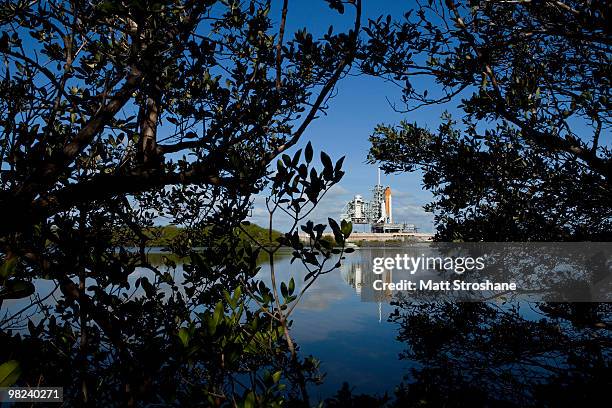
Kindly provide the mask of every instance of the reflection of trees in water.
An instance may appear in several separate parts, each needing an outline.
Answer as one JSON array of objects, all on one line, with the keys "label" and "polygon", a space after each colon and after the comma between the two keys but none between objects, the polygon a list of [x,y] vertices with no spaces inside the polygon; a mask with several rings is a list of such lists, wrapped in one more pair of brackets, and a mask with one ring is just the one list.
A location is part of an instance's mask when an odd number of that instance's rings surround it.
[{"label": "reflection of trees in water", "polygon": [[[392,406],[558,406],[595,404],[607,389],[612,377],[612,303],[540,303],[528,302],[496,303],[492,302],[466,303],[452,302],[452,296],[443,294],[435,301],[426,293],[423,301],[415,301],[415,293],[394,296],[392,304],[397,307],[388,320],[398,326],[398,340],[407,344],[399,358],[419,363],[408,373],[407,382],[398,388]],[[557,274],[546,278],[569,254],[566,248],[544,251],[509,251],[496,251],[498,262],[521,266],[510,270],[516,278],[534,276],[534,269],[541,272],[531,284],[551,297],[572,294],[567,287],[575,284],[576,274]],[[360,256],[345,266],[345,280],[354,288],[362,287],[359,293],[362,301],[380,301],[371,294],[386,302],[388,293],[372,291],[372,280],[393,281],[392,271],[378,275],[372,274],[372,258],[394,256],[395,252],[379,250],[362,250]],[[601,258],[582,250],[581,255],[572,257],[587,266],[588,275],[600,278],[605,265]],[[384,399],[374,400],[367,396],[352,395],[348,387],[334,397],[333,403],[368,401],[367,404],[381,404]],[[595,253],[598,244],[593,244]],[[585,278],[586,283],[593,281]]]},{"label": "reflection of trees in water", "polygon": [[[277,398],[281,393],[278,380],[274,381],[270,374],[279,373],[291,386],[294,373],[288,361],[289,355],[277,323],[260,313],[249,311],[248,297],[239,286],[256,274],[257,254],[242,251],[232,236],[218,241],[219,247],[192,254],[178,273],[170,259],[166,259],[167,265],[159,265],[155,256],[149,259],[155,272],[152,278],[130,285],[98,280],[98,285],[91,285],[84,296],[74,296],[76,286],[70,281],[65,281],[54,297],[54,306],[43,312],[40,321],[10,321],[11,325],[26,328],[18,332],[0,326],[0,361],[15,360],[20,364],[19,386],[63,386],[66,406],[83,406],[83,392],[92,406],[129,406],[148,403],[209,406],[223,403],[226,394],[245,399],[250,391],[262,394],[261,400]],[[294,395],[291,389],[282,392]]]},{"label": "reflection of trees in water", "polygon": [[[531,296],[532,300],[543,301],[602,302],[611,300],[612,278],[612,252],[608,243],[600,242],[525,242],[521,243],[512,242],[508,243],[441,243],[437,246],[442,256],[483,258],[485,267],[481,270],[469,270],[460,276],[462,280],[472,282],[482,282],[486,279],[496,282],[515,282],[518,290],[502,294],[516,300]],[[467,298],[473,300],[493,299],[492,293],[470,293]]]},{"label": "reflection of trees in water", "polygon": [[432,406],[481,405],[498,406],[558,406],[575,405],[588,406],[602,400],[612,377],[612,324],[611,317],[612,303],[540,303],[536,304],[452,303],[444,302],[415,304],[400,298],[394,303],[397,307],[388,320],[398,325],[398,339],[406,344],[406,349],[399,358],[418,361],[422,366],[411,371],[409,383],[402,389],[399,401],[412,402],[425,401]]}]

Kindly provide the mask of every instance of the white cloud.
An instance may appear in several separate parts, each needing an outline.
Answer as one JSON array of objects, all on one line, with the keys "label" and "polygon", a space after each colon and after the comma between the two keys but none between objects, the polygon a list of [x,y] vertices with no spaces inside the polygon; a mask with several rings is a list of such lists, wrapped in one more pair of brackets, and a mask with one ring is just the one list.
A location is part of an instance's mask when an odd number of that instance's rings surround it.
[{"label": "white cloud", "polygon": [[327,193],[326,196],[329,197],[337,197],[350,196],[351,192],[340,184],[336,184],[338,185],[334,185]]}]

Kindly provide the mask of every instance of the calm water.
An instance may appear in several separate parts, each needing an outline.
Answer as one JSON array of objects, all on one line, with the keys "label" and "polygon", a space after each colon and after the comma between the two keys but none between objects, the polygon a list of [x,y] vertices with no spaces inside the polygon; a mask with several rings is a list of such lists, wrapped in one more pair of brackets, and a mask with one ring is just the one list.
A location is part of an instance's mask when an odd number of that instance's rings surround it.
[{"label": "calm water", "polygon": [[[409,378],[410,369],[416,366],[416,362],[399,358],[400,353],[405,352],[409,344],[397,340],[399,324],[387,322],[388,316],[396,309],[391,303],[394,298],[393,293],[373,290],[372,284],[375,279],[381,279],[386,282],[398,282],[409,277],[406,271],[391,270],[378,275],[373,275],[373,259],[377,257],[394,257],[398,254],[414,257],[436,254],[435,250],[427,245],[414,245],[398,248],[362,248],[347,256],[340,268],[320,277],[309,289],[291,316],[293,323],[291,334],[299,346],[302,356],[312,355],[321,362],[321,372],[325,374],[323,385],[311,387],[312,400],[321,400],[333,395],[339,390],[344,382],[348,382],[357,394],[392,394],[396,386]],[[306,269],[298,260],[291,264],[291,252],[279,252],[275,258],[275,267],[278,282],[288,282],[292,276],[295,280],[297,293],[303,284]],[[28,305],[29,299],[4,301],[2,313],[12,314]],[[54,291],[54,285],[51,281],[41,280],[35,282],[38,295],[42,298]],[[542,316],[537,310],[526,307],[520,310],[521,318],[533,321],[539,320]],[[256,278],[270,284],[270,274],[267,260],[262,259],[261,270]],[[159,250],[151,249],[149,259],[152,264],[161,264],[162,256]],[[435,272],[419,270],[418,277],[435,280],[441,277]],[[138,270],[129,277],[132,285],[139,276],[150,272]],[[175,273],[176,281],[181,282],[182,265],[179,261]],[[507,308],[511,307],[510,303],[502,302],[496,307]],[[35,314],[28,314],[35,324],[39,320]],[[49,298],[46,303],[53,305],[53,299]],[[28,330],[24,325],[21,330]]]},{"label": "calm water", "polygon": [[[421,246],[406,248],[362,248],[347,256],[340,268],[320,277],[310,288],[292,315],[294,323],[292,333],[305,355],[311,354],[321,361],[321,369],[326,375],[324,383],[311,391],[321,399],[334,394],[346,380],[356,393],[383,394],[388,391],[391,395],[393,390],[409,372],[410,362],[398,360],[398,355],[407,345],[397,341],[397,325],[387,322],[387,318],[394,309],[390,304],[393,297],[391,293],[380,292],[372,290],[372,281],[376,275],[372,273],[372,258],[407,254],[417,256],[427,250]],[[297,261],[290,265],[290,258],[280,255],[275,262],[275,269],[282,280],[288,280],[292,275],[297,282],[303,282],[304,266]],[[263,264],[258,278],[268,282],[269,270],[267,264]],[[385,274],[375,278],[394,282],[402,277]]]},{"label": "calm water", "polygon": [[[391,294],[373,291],[369,280],[373,279],[371,264],[374,256],[393,256],[398,253],[411,253],[410,248],[368,248],[359,250],[347,255],[342,267],[320,277],[309,289],[291,316],[293,320],[292,335],[299,345],[302,355],[312,355],[321,361],[321,371],[326,374],[324,383],[312,389],[315,397],[324,398],[334,394],[346,380],[359,393],[374,393],[383,394],[387,391],[391,392],[408,371],[409,362],[398,360],[398,353],[406,346],[396,341],[396,326],[387,322],[387,317],[393,308],[390,304]],[[279,253],[275,260],[277,279],[287,282],[292,276],[296,280],[296,292],[303,282],[306,268],[298,261],[290,264],[291,254]],[[3,306],[3,312],[11,314],[28,305],[29,299],[6,300]],[[38,280],[35,284],[41,298],[54,291],[54,283],[46,280]],[[262,269],[257,277],[269,283],[269,269],[267,261],[261,264]],[[152,249],[150,259],[152,263],[161,262],[158,249]],[[129,279],[132,285],[139,276],[147,272],[137,270]],[[179,262],[176,272],[177,281],[181,280],[182,266]],[[29,315],[36,324],[40,316]],[[51,297],[44,303],[54,304]],[[383,279],[390,280],[390,276],[383,275]]]}]

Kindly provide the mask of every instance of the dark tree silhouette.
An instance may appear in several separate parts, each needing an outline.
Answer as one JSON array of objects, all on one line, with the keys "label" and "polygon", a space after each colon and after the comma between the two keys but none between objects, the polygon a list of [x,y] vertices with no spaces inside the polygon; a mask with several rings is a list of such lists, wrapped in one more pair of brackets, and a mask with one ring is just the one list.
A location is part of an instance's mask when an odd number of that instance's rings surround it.
[{"label": "dark tree silhouette", "polygon": [[[372,134],[370,159],[389,171],[423,171],[423,185],[434,193],[435,200],[426,207],[435,214],[438,241],[609,241],[612,236],[612,203],[611,198],[612,154],[608,142],[610,126],[610,63],[612,41],[609,25],[611,6],[607,1],[428,1],[420,2],[401,19],[381,18],[368,22],[366,47],[361,57],[362,71],[395,82],[402,90],[403,111],[410,112],[431,104],[454,103],[464,112],[459,120],[445,113],[442,124],[436,131],[418,123],[403,122],[398,126],[380,124]],[[402,357],[419,363],[398,391],[394,403],[398,406],[543,406],[600,405],[609,386],[612,341],[609,303],[479,303],[415,302],[400,298],[390,320],[398,324],[399,340],[407,343]]]},{"label": "dark tree silhouette", "polygon": [[[290,157],[284,153],[296,144],[310,123],[324,110],[337,82],[347,73],[356,53],[361,14],[361,1],[351,2],[348,11],[332,2],[330,13],[346,13],[351,30],[335,33],[331,27],[320,39],[303,29],[291,34],[285,31],[289,5],[285,0],[278,16],[270,16],[270,2],[168,0],[159,2],[127,1],[0,1],[0,57],[4,65],[0,74],[0,184],[0,307],[0,384],[64,386],[66,406],[139,406],[150,404],[185,406],[277,406],[287,401],[308,406],[307,383],[318,380],[316,360],[300,357],[289,333],[291,311],[314,280],[329,270],[326,260],[344,254],[321,240],[325,226],[306,222],[305,217],[327,190],[342,178],[341,164],[321,153],[321,171],[314,166],[312,145]],[[271,238],[262,244],[251,237],[241,223],[249,215],[254,193],[269,194],[270,214],[283,210],[296,222],[276,243]],[[274,281],[274,254],[281,245],[292,247],[294,257],[309,265],[311,272],[304,283]],[[159,222],[181,226],[161,260],[153,261],[146,246],[160,237]],[[264,252],[270,257],[272,288],[255,279]],[[339,243],[350,233],[351,225],[329,222]],[[300,225],[313,236],[306,246],[296,239]],[[13,301],[30,297],[25,307],[15,309]]]},{"label": "dark tree silhouette", "polygon": [[418,362],[419,366],[411,372],[410,381],[401,388],[397,400],[401,406],[568,406],[581,403],[597,406],[604,399],[612,370],[612,327],[610,303],[549,303],[537,304],[447,303],[443,302],[419,304],[399,299],[390,320],[398,324],[398,339],[409,345],[400,357]]},{"label": "dark tree silhouette", "polygon": [[610,3],[603,1],[474,1],[458,2],[450,1],[427,1],[398,20],[389,17],[370,21],[367,28],[368,40],[362,59],[362,71],[393,81],[402,87],[407,112],[422,106],[456,101],[464,113],[458,125],[447,116],[438,130],[428,129],[421,124],[404,122],[400,126],[379,125],[372,136],[371,160],[381,163],[387,171],[423,170],[423,184],[435,194],[435,201],[427,207],[435,213],[439,240],[609,240],[612,229],[611,199],[612,154],[606,140],[610,127],[610,61],[612,40],[609,29]]}]

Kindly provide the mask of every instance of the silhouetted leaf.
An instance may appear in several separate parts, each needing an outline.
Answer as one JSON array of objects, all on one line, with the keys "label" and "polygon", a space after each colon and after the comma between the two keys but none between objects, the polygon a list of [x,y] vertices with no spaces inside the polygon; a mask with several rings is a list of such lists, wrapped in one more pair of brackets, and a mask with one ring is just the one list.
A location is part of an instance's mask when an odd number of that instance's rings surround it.
[{"label": "silhouetted leaf", "polygon": [[15,360],[10,360],[0,365],[0,387],[9,387],[13,386],[21,375],[21,368],[19,362]]}]

